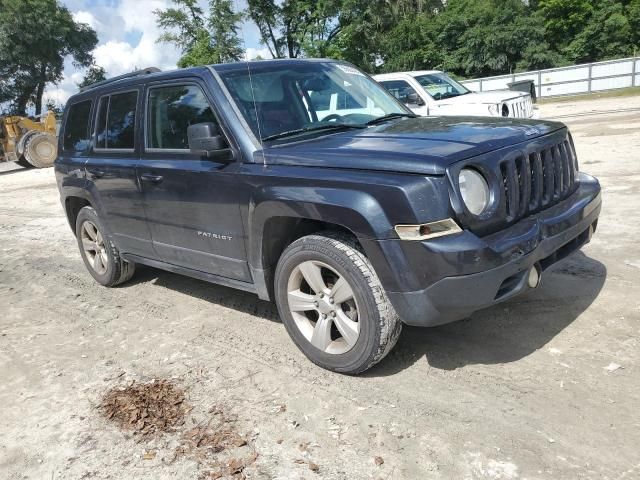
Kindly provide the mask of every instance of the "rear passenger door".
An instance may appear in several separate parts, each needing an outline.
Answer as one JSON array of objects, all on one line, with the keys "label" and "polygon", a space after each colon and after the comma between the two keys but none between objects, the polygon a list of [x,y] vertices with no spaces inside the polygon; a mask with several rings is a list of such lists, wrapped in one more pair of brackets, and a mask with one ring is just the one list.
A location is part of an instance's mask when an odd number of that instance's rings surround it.
[{"label": "rear passenger door", "polygon": [[156,254],[164,262],[241,281],[250,281],[245,249],[244,232],[239,205],[239,189],[247,187],[239,183],[237,171],[240,164],[235,161],[231,163],[213,158],[205,158],[190,153],[187,136],[187,126],[198,123],[211,122],[218,124],[223,132],[203,84],[196,79],[149,84],[145,93],[146,113],[144,129],[145,148],[139,164],[138,174],[144,193],[146,215]]},{"label": "rear passenger door", "polygon": [[146,256],[153,253],[150,234],[145,219],[142,194],[137,181],[136,170],[140,149],[136,139],[136,132],[140,123],[141,99],[141,89],[136,87],[99,96],[93,136],[93,148],[86,164],[86,174],[99,214],[122,252]]}]

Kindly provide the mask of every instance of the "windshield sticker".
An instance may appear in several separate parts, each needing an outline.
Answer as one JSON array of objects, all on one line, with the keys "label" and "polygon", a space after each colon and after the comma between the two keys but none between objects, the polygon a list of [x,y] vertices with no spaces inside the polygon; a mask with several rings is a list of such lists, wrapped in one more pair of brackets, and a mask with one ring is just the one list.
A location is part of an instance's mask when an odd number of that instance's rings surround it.
[{"label": "windshield sticker", "polygon": [[365,75],[357,69],[353,67],[347,65],[337,64],[336,66],[341,70],[347,74],[363,76]]}]

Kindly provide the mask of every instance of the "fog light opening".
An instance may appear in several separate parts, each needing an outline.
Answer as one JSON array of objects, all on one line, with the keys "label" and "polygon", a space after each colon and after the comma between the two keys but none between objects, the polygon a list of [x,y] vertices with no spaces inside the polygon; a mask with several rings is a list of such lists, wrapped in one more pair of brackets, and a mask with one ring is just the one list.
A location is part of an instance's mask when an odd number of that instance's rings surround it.
[{"label": "fog light opening", "polygon": [[540,268],[536,263],[530,270],[528,276],[528,284],[530,288],[536,288],[539,286],[541,279],[541,275]]}]

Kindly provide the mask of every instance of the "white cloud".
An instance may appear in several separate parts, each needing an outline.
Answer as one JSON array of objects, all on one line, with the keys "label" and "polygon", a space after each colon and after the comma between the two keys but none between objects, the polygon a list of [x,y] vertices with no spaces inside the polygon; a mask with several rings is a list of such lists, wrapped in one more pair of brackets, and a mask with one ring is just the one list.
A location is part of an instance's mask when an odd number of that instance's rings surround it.
[{"label": "white cloud", "polygon": [[87,24],[93,28],[94,30],[98,30],[99,26],[101,26],[101,23],[97,21],[93,14],[83,10],[79,10],[81,11],[74,12],[72,16],[75,22],[83,23]]},{"label": "white cloud", "polygon": [[[116,76],[131,71],[135,68],[144,68],[154,66],[164,70],[176,68],[176,64],[181,55],[181,51],[172,45],[164,43],[156,43],[162,31],[157,26],[154,10],[167,8],[172,5],[172,0],[61,0],[72,13],[75,20],[89,25],[97,31],[99,42],[93,53],[97,64],[105,68],[108,77]],[[46,89],[44,97],[52,99],[59,103],[65,103],[69,97],[78,91],[77,85],[83,78],[85,71],[74,67],[68,59],[65,63],[65,77],[57,86],[51,85]],[[246,46],[246,59],[253,59],[259,56],[263,58],[271,58],[268,49],[259,45],[259,33],[256,26],[250,22],[244,22],[239,33]],[[246,0],[234,0],[237,9],[246,9]],[[207,0],[199,0],[202,7],[206,9]]]},{"label": "white cloud", "polygon": [[247,47],[245,54],[245,59],[249,60],[253,60],[259,56],[263,59],[269,59],[273,58],[268,48],[264,47],[265,48],[259,48]]},{"label": "white cloud", "polygon": [[[72,12],[75,20],[89,25],[97,31],[99,41],[94,53],[96,64],[105,68],[108,77],[116,76],[131,71],[136,67],[141,68],[155,66],[164,70],[176,68],[176,63],[181,53],[176,47],[166,44],[157,44],[161,32],[156,23],[156,18],[152,11],[166,8],[171,4],[171,0],[122,0],[118,3],[93,4],[87,9],[88,2],[81,3],[77,0],[67,0],[65,3]],[[78,90],[77,85],[83,78],[85,71],[76,69],[68,60],[65,64],[65,77],[57,86],[51,85],[47,88],[44,97],[63,103]]]}]

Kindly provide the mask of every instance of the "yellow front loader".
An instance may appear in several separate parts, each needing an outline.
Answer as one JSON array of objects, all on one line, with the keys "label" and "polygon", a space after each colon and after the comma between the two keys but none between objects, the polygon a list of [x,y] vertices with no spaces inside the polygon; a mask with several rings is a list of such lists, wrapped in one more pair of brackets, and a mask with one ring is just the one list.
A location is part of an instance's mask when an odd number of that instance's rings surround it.
[{"label": "yellow front loader", "polygon": [[25,166],[31,166],[39,168],[44,168],[52,165],[57,155],[56,120],[54,112],[49,112],[38,121],[19,116],[10,116],[0,117],[0,160],[17,162]]}]

